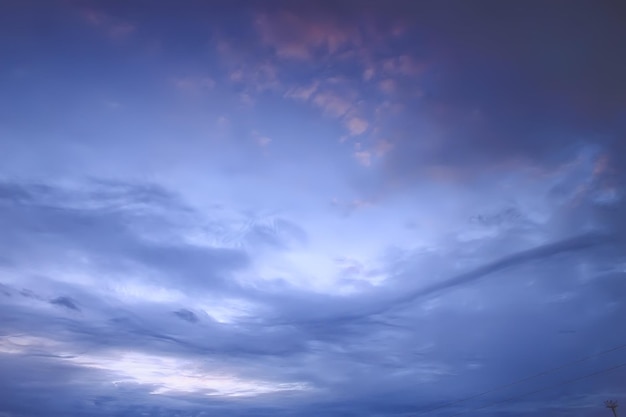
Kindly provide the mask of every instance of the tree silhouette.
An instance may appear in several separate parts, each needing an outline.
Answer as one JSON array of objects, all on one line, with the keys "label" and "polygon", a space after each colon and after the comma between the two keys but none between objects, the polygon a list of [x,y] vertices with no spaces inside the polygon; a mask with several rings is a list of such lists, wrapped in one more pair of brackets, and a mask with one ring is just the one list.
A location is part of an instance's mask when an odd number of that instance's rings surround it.
[{"label": "tree silhouette", "polygon": [[606,407],[611,409],[613,413],[614,417],[618,417],[617,416],[616,408],[618,407],[618,405],[617,401],[612,400],[608,400],[604,403]]}]

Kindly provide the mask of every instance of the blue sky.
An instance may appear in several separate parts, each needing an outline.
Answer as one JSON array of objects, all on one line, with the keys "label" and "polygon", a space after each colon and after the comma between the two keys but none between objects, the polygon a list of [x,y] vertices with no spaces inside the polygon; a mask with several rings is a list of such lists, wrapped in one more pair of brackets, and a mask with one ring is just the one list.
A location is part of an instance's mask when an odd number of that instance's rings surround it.
[{"label": "blue sky", "polygon": [[[0,388],[0,417],[77,416],[457,416],[608,415],[601,402],[610,398],[625,400],[626,367],[551,389],[542,389],[626,363],[626,349],[603,352],[626,344],[626,231],[624,189],[626,182],[625,8],[616,1],[442,2],[339,0],[334,2],[9,0],[0,5]],[[465,401],[442,406],[587,356],[576,365]]]}]

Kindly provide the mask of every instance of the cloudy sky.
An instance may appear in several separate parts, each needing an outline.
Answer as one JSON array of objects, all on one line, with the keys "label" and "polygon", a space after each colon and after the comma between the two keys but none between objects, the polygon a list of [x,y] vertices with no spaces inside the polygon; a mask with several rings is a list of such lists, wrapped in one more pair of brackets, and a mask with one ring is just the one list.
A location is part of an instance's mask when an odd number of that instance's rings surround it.
[{"label": "cloudy sky", "polygon": [[3,0],[0,7],[0,417],[149,416],[238,416],[445,417],[462,416],[611,416],[601,402],[610,398],[626,401],[626,85],[626,9],[617,1],[275,1]]}]

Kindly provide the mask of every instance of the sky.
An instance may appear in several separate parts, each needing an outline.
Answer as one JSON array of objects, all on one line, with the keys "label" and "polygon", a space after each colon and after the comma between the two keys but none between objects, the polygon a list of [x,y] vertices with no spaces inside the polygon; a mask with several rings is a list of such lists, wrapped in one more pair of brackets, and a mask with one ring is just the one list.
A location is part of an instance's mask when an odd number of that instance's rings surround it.
[{"label": "sky", "polygon": [[0,11],[0,417],[205,416],[262,417],[426,417],[611,416],[602,401],[626,399],[626,127],[626,8],[618,1],[355,0],[279,1],[3,0]]}]

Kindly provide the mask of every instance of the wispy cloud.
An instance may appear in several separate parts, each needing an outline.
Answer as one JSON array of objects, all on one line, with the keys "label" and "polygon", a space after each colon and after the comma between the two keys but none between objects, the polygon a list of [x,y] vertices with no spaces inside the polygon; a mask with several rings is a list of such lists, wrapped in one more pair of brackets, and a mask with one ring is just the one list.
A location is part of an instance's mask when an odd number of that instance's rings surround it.
[{"label": "wispy cloud", "polygon": [[319,107],[326,113],[334,117],[339,118],[347,114],[348,110],[352,107],[353,101],[346,97],[344,97],[331,91],[316,93],[312,100],[313,104]]}]

